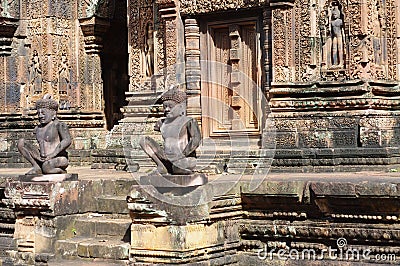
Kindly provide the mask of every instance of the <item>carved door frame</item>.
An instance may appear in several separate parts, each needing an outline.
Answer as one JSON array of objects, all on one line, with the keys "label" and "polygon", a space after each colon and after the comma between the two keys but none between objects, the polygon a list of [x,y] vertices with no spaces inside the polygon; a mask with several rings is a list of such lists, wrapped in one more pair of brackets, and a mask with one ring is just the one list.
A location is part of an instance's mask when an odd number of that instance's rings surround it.
[{"label": "carved door frame", "polygon": [[[241,32],[235,37],[236,32],[235,27],[240,26],[254,25],[255,29],[254,41],[255,53],[254,57],[256,62],[252,62],[256,67],[252,70],[256,72],[252,74],[256,87],[252,91],[256,93],[252,106],[257,115],[254,116],[259,118],[264,117],[264,113],[261,99],[263,90],[262,85],[263,76],[262,65],[262,24],[259,16],[252,16],[250,17],[240,18],[233,20],[226,20],[204,21],[200,23],[201,33],[200,45],[201,49],[202,71],[201,96],[202,94],[202,133],[204,137],[226,137],[232,134],[239,134],[244,133],[251,136],[260,136],[264,122],[259,119],[255,124],[253,128],[216,130],[212,120],[213,115],[209,115],[216,110],[211,105],[205,102],[208,97],[212,96],[212,85],[208,81],[213,80],[212,77],[215,73],[210,62],[214,60],[211,49],[215,47],[212,36],[214,31],[224,28],[229,28],[229,35],[232,39],[239,38],[239,44],[242,40]],[[231,46],[229,50],[231,70],[231,76],[234,80],[236,76],[233,72],[235,68],[232,57],[236,57],[240,65],[242,57],[238,56],[239,52]],[[230,104],[236,101],[235,97],[231,97]],[[230,84],[234,83],[231,77]],[[243,69],[243,65],[239,69]]]}]

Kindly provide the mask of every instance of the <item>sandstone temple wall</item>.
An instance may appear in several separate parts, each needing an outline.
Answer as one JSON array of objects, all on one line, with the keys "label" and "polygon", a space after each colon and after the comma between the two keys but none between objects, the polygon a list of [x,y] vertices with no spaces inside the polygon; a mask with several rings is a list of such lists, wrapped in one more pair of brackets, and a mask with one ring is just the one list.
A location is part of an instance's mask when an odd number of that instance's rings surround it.
[{"label": "sandstone temple wall", "polygon": [[202,62],[210,59],[210,54],[226,44],[218,43],[214,33],[226,26],[229,33],[228,53],[221,58],[234,68],[240,69],[249,62],[234,53],[241,53],[243,36],[236,35],[232,27],[222,23],[242,25],[247,20],[254,21],[258,41],[256,51],[259,61],[251,69],[257,68],[258,77],[254,79],[267,99],[269,107],[264,110],[264,121],[272,111],[276,129],[276,152],[274,164],[278,168],[315,167],[327,170],[337,168],[341,165],[378,165],[397,164],[400,123],[398,109],[400,92],[399,87],[399,4],[395,1],[337,1],[225,1],[217,3],[210,1],[144,1],[130,0],[129,4],[130,62],[129,68],[130,82],[130,103],[124,111],[131,116],[124,121],[150,133],[153,121],[149,119],[143,124],[143,117],[157,116],[157,111],[146,109],[149,99],[155,98],[173,82],[181,84],[189,96],[188,113],[198,118],[205,136],[214,134],[206,132],[212,127],[204,117],[208,115],[203,98],[210,95],[205,82],[209,65]]},{"label": "sandstone temple wall", "polygon": [[[73,150],[88,150],[105,146],[106,126],[111,127],[118,118],[118,105],[123,106],[126,71],[121,70],[125,64],[117,66],[109,59],[119,60],[120,53],[126,53],[125,42],[122,46],[118,41],[126,41],[126,38],[113,38],[111,33],[106,34],[111,27],[113,31],[118,24],[126,25],[126,2],[121,1],[117,3],[106,1],[66,1],[62,0],[42,1],[4,1],[0,18],[2,27],[1,34],[0,82],[1,86],[0,93],[0,122],[0,152],[6,153],[2,164],[10,166],[21,162],[11,156],[16,150],[16,140],[27,134],[36,123],[35,101],[47,93],[52,94],[60,103],[59,117],[68,123],[74,137]],[[78,164],[83,158],[76,158]],[[123,26],[119,31],[124,34]]]},{"label": "sandstone temple wall", "polygon": [[[276,167],[319,165],[325,167],[346,164],[392,164],[397,162],[400,124],[398,110],[400,91],[400,30],[399,5],[397,0],[334,0],[242,1],[234,0],[218,2],[203,0],[199,1],[141,0],[115,1],[31,1],[19,0],[5,3],[1,13],[0,76],[0,151],[6,154],[2,164],[15,163],[8,154],[16,151],[15,141],[35,124],[34,102],[45,93],[52,93],[60,102],[60,117],[70,125],[74,138],[73,148],[91,153],[94,149],[124,146],[122,132],[129,132],[133,135],[150,134],[155,120],[162,115],[161,108],[155,101],[160,94],[174,84],[179,84],[189,95],[187,112],[198,119],[204,136],[222,140],[234,129],[251,134],[251,149],[259,149],[266,120],[273,117],[276,129]],[[222,90],[220,94],[209,82],[213,66],[207,63],[214,59],[231,67],[233,72],[228,74],[232,91]],[[203,100],[208,96],[216,97],[238,113],[245,125],[242,129],[236,118],[222,110],[216,110],[215,115],[225,121],[222,126],[230,128],[226,134],[206,116],[215,111]],[[237,78],[243,73],[260,89],[256,96],[248,85]],[[234,94],[235,90],[242,91],[247,98],[255,97],[243,108],[243,99]],[[261,118],[258,122],[248,114],[249,108],[256,109]],[[376,159],[348,159],[371,153]],[[98,164],[105,158],[100,151]],[[143,155],[135,150],[134,155],[138,158]]]}]

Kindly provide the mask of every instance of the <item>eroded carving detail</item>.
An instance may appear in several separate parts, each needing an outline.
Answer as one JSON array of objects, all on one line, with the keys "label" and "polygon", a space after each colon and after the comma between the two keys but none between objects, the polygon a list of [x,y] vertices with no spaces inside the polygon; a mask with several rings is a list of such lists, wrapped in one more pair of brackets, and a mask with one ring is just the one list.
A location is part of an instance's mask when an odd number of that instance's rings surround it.
[{"label": "eroded carving detail", "polygon": [[34,94],[40,94],[42,91],[42,68],[39,56],[37,50],[34,50],[32,56],[31,61],[29,67],[29,91]]},{"label": "eroded carving detail", "polygon": [[99,17],[106,18],[110,17],[113,14],[113,10],[114,6],[113,0],[79,0],[79,6],[78,17],[81,18],[86,18],[90,17],[95,16],[95,15]]},{"label": "eroded carving detail", "polygon": [[[389,0],[385,2],[385,10],[386,26],[387,58],[387,67],[388,65],[387,74],[387,78],[393,80],[400,79],[399,67],[396,67],[396,63],[398,66],[400,63],[400,25],[399,21],[400,21],[399,15],[400,7],[397,1],[397,5],[395,0]],[[397,22],[397,28],[396,25],[396,20]],[[395,53],[397,49],[397,54]]]},{"label": "eroded carving detail", "polygon": [[156,62],[159,62],[158,50],[159,44],[158,45],[160,30],[158,24],[154,24],[153,18],[154,16],[152,2],[148,0],[128,0],[129,20],[128,28],[130,29],[128,38],[130,46],[129,47],[130,61],[129,74],[131,82],[130,83],[130,91],[137,91],[149,89],[149,86],[144,86],[144,82],[147,82],[150,77],[160,69]]}]

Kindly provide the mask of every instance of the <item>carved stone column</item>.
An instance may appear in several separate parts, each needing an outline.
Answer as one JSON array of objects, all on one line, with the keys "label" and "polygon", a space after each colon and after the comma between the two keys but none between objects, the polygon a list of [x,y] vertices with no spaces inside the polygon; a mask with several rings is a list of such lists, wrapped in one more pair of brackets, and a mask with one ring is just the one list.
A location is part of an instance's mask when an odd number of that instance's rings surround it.
[{"label": "carved stone column", "polygon": [[81,103],[91,111],[101,111],[104,109],[103,94],[103,81],[101,75],[101,66],[100,53],[103,46],[102,39],[103,34],[108,30],[109,22],[105,19],[94,16],[89,18],[80,18],[79,20],[82,31],[84,35],[85,51],[87,55],[86,65],[87,71],[87,76],[83,78],[85,81],[82,90],[82,94],[86,96],[85,98],[81,98]]},{"label": "carved stone column", "polygon": [[397,35],[396,35],[397,53],[397,80],[400,80],[400,5],[399,1],[395,1],[395,5],[396,23],[396,31]]},{"label": "carved stone column", "polygon": [[263,86],[264,84],[264,91],[265,89],[267,99],[269,99],[269,91],[270,89],[272,69],[270,65],[271,63],[272,57],[271,50],[272,46],[271,42],[272,38],[271,27],[271,20],[272,12],[270,8],[264,8],[263,13],[263,29],[265,37],[263,45],[264,55],[264,57],[263,68],[265,72]]},{"label": "carved stone column", "polygon": [[198,24],[196,19],[185,19],[185,29],[186,51],[186,91],[188,95],[187,114],[193,117],[197,117],[200,123],[201,112],[200,97],[201,92],[200,83],[201,78],[200,57],[200,33]]},{"label": "carved stone column", "polygon": [[80,0],[79,4],[78,17],[81,29],[84,36],[84,46],[86,54],[86,60],[80,62],[85,66],[85,76],[83,77],[83,81],[80,101],[82,106],[84,106],[90,111],[103,111],[104,107],[103,92],[103,81],[101,75],[101,64],[100,55],[103,45],[103,36],[107,31],[110,25],[109,22],[109,17],[112,12],[112,1],[92,1],[89,3]]},{"label": "carved stone column", "polygon": [[0,19],[0,69],[2,69],[0,72],[0,82],[2,85],[0,88],[0,98],[3,102],[0,107],[0,111],[8,111],[15,110],[20,106],[17,100],[19,97],[19,90],[15,82],[11,80],[10,73],[14,70],[16,66],[15,61],[11,57],[12,43],[15,32],[19,24],[19,20],[15,18],[5,17],[1,16]]}]

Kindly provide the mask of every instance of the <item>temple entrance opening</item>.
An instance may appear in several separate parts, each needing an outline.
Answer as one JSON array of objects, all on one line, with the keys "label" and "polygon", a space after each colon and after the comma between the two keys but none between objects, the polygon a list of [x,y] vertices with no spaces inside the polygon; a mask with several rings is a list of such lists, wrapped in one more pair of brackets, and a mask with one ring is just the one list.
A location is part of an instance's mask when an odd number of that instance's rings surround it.
[{"label": "temple entrance opening", "polygon": [[113,127],[123,116],[120,110],[126,104],[125,99],[125,92],[128,91],[129,82],[128,71],[128,46],[127,35],[128,37],[126,6],[127,5],[126,0],[116,1],[114,15],[110,21],[110,27],[104,37],[104,45],[101,57],[102,61],[102,76],[104,84],[104,93],[106,125],[108,130],[111,130]]}]

